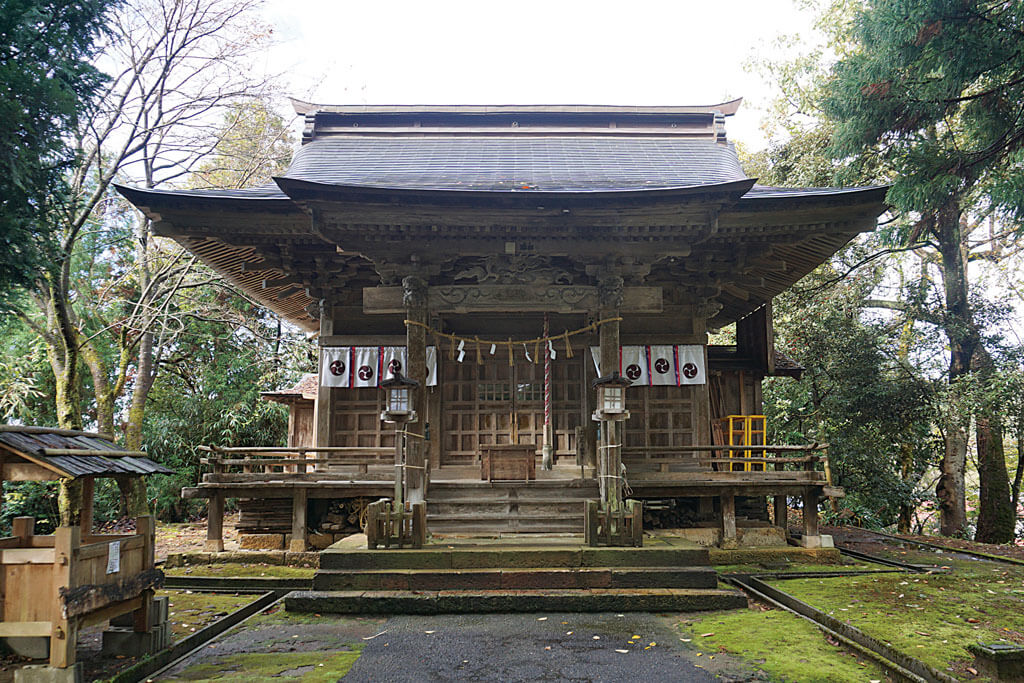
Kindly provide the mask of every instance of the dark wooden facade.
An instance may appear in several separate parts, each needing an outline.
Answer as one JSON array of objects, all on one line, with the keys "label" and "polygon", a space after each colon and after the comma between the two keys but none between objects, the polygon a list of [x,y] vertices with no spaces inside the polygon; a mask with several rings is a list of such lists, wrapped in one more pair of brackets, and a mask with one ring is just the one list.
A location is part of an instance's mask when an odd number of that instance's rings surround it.
[{"label": "dark wooden facade", "polygon": [[[422,383],[410,431],[421,437],[409,457],[410,494],[430,497],[427,482],[473,479],[482,446],[508,443],[535,444],[539,457],[544,439],[543,347],[515,343],[540,337],[546,322],[557,354],[551,361],[551,468],[537,476],[579,483],[596,477],[598,439],[592,382],[598,375],[620,370],[622,349],[637,345],[700,348],[701,383],[630,387],[621,455],[634,496],[715,499],[724,543],[736,536],[732,497],[804,495],[814,502],[828,487],[821,471],[764,465],[742,473],[722,465],[718,424],[725,415],[761,413],[760,381],[767,375],[798,372],[774,357],[770,301],[859,233],[872,229],[883,206],[884,188],[770,188],[746,177],[725,134],[724,119],[735,111],[739,101],[704,107],[329,107],[295,103],[308,122],[303,146],[286,175],[253,190],[165,192],[119,188],[154,220],[158,232],[179,241],[230,280],[300,327],[316,333],[322,348],[405,347],[408,374]],[[394,428],[381,422],[382,391],[371,387],[333,387],[320,384],[315,401],[311,445],[321,449],[390,449],[394,444]],[[187,493],[199,496],[270,494],[271,483],[241,489],[225,474]],[[737,323],[736,348],[707,348],[708,330]],[[334,482],[311,478],[304,497],[345,495],[341,474]],[[350,494],[371,492],[370,477],[351,475]],[[429,346],[436,347],[436,384],[426,387]],[[459,360],[455,340],[462,339],[465,355]],[[583,330],[568,342],[557,335]]]}]

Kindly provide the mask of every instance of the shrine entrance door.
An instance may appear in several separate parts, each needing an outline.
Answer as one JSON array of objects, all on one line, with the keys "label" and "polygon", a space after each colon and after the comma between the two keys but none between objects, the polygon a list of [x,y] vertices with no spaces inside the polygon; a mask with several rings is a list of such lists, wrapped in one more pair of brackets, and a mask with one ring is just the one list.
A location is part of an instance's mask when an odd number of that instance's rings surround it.
[{"label": "shrine entrance door", "polygon": [[[543,361],[532,363],[518,357],[511,367],[507,358],[485,355],[479,364],[473,354],[468,354],[463,363],[459,363],[448,358],[439,359],[442,391],[441,420],[443,427],[441,465],[470,465],[476,463],[480,446],[490,444],[532,444],[539,455],[543,444],[544,420],[544,378]],[[552,411],[555,456],[575,455],[576,427],[580,425],[583,365],[580,357],[552,362]]]}]

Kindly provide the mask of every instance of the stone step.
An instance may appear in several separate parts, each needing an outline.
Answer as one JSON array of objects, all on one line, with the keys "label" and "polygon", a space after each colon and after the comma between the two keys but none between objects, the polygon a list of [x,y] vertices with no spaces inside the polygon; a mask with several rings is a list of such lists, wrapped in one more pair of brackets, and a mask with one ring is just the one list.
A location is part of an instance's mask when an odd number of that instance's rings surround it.
[{"label": "stone step", "polygon": [[434,570],[319,570],[313,581],[312,589],[323,591],[395,590],[412,591],[471,590],[577,589],[610,588],[679,588],[712,589],[718,586],[717,574],[712,567],[686,567],[680,568],[570,568]]},{"label": "stone step", "polygon": [[550,547],[524,544],[518,547],[477,545],[472,547],[430,547],[417,550],[405,549],[370,550],[363,548],[328,548],[320,553],[320,566],[322,570],[460,569],[622,567],[648,568],[657,567],[691,567],[710,565],[708,549],[695,545],[683,547],[597,548],[576,546],[564,547]]},{"label": "stone step", "polygon": [[516,514],[520,515],[527,514],[568,515],[582,518],[584,514],[584,506],[582,501],[532,501],[512,500],[480,501],[452,501],[428,502],[427,509],[428,519],[443,515],[462,514]]},{"label": "stone step", "polygon": [[500,534],[517,533],[537,534],[570,533],[579,534],[583,532],[584,522],[582,516],[577,517],[564,515],[550,516],[530,516],[520,517],[513,515],[494,517],[471,515],[449,515],[447,519],[441,520],[428,516],[428,527],[432,535],[454,535],[495,536]]},{"label": "stone step", "polygon": [[660,588],[652,589],[515,590],[445,591],[294,591],[285,596],[285,611],[304,613],[381,614],[506,613],[513,612],[680,612],[746,608],[747,600],[743,593],[733,590]]}]

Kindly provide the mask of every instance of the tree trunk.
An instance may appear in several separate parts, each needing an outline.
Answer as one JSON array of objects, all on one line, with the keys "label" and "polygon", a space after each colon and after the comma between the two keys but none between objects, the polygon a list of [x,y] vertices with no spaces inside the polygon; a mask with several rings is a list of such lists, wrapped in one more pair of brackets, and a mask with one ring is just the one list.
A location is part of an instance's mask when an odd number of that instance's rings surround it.
[{"label": "tree trunk", "polygon": [[[142,446],[142,428],[147,400],[155,378],[153,367],[154,335],[150,332],[144,332],[139,344],[138,365],[125,432],[125,447],[129,450],[140,450]],[[146,492],[146,485],[143,478],[132,478],[125,481],[122,490],[127,506],[126,512],[130,516],[146,515],[150,513]]]},{"label": "tree trunk", "polygon": [[1001,420],[997,413],[985,416],[978,415],[976,431],[980,488],[979,496],[980,500],[979,511],[975,540],[984,543],[1007,543],[1013,540],[1015,523],[1015,510],[1011,505],[1010,489],[1003,445],[1003,433]]},{"label": "tree trunk", "polygon": [[[980,505],[975,540],[987,543],[1007,543],[1013,540],[1016,520],[1015,507],[1012,503],[1004,450],[1002,416],[995,400],[986,393],[978,408],[976,420],[976,439],[980,488]],[[987,350],[979,344],[975,358],[975,369],[982,380],[984,390],[995,375],[995,366]]]},{"label": "tree trunk", "polygon": [[[899,462],[901,481],[908,482],[913,475],[914,467],[914,450],[912,445],[907,443],[900,444],[899,455]],[[900,501],[899,508],[897,526],[898,533],[910,534],[913,520],[913,516],[916,506],[905,501]]]},{"label": "tree trunk", "polygon": [[[934,231],[941,257],[945,304],[944,331],[950,343],[950,361],[948,371],[948,379],[951,389],[956,390],[957,381],[971,372],[970,364],[979,340],[968,298],[967,262],[960,221],[960,207],[955,199],[944,206],[934,218]],[[963,420],[952,415],[946,426],[946,442],[936,489],[936,495],[940,512],[940,533],[949,536],[965,534],[967,524],[964,477],[968,439]]]},{"label": "tree trunk", "polygon": [[1022,443],[1024,443],[1024,409],[1022,409],[1017,416],[1016,434],[1017,462],[1014,479],[1011,489],[1011,506],[1016,518],[1019,503],[1022,480],[1024,477],[1024,459],[1021,455],[1022,451]]}]

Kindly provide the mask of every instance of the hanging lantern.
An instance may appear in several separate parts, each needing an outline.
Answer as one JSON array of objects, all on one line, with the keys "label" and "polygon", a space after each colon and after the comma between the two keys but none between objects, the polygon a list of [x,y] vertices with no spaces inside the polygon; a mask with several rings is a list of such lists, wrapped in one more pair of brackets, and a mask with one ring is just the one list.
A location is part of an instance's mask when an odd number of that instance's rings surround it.
[{"label": "hanging lantern", "polygon": [[414,408],[414,390],[419,387],[419,382],[406,377],[399,372],[395,372],[391,377],[381,382],[380,386],[386,390],[386,407],[380,416],[383,421],[391,423],[399,423],[414,422],[417,418]]},{"label": "hanging lantern", "polygon": [[616,371],[611,374],[594,380],[593,385],[597,391],[597,408],[593,416],[595,420],[625,420],[629,418],[629,413],[625,406],[625,389],[632,384],[629,379],[620,376]]}]

